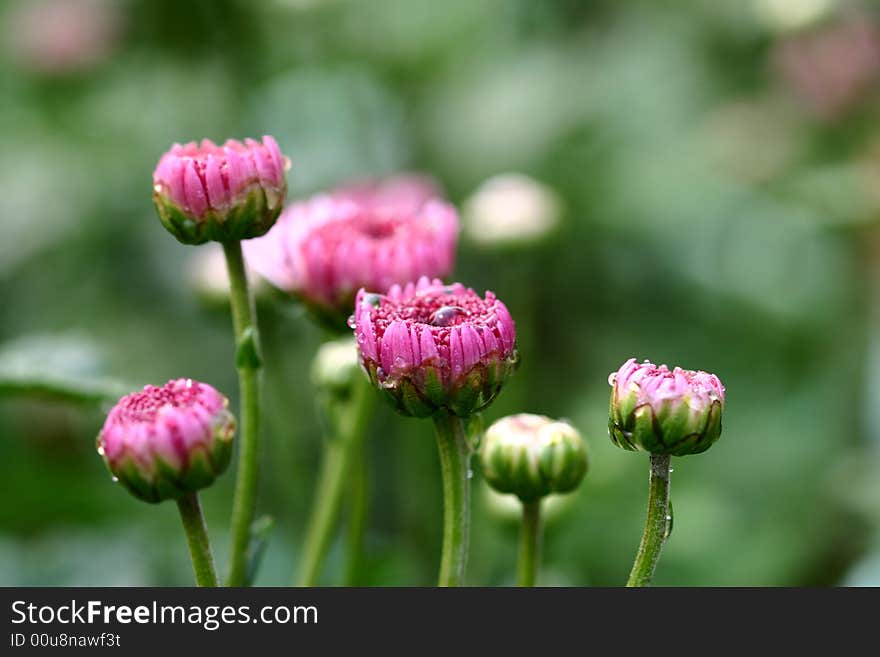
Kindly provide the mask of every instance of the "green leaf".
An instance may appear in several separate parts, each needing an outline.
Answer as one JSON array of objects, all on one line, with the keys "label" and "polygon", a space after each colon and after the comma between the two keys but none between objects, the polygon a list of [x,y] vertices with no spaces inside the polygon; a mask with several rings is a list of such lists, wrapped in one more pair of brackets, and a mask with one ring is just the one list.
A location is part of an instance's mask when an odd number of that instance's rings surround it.
[{"label": "green leaf", "polygon": [[35,335],[18,338],[0,345],[0,397],[23,396],[45,398],[83,404],[99,404],[116,401],[120,397],[135,388],[108,377],[104,374],[104,359],[99,346],[89,339],[70,334]]}]

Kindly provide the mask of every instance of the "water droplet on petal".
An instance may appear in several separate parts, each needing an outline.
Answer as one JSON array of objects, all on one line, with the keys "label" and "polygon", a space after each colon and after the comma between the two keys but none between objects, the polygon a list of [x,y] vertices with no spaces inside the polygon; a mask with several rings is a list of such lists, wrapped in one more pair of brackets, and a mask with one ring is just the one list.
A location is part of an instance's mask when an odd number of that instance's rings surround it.
[{"label": "water droplet on petal", "polygon": [[96,452],[103,457],[105,452],[103,446],[98,446]]},{"label": "water droplet on petal", "polygon": [[616,382],[617,376],[617,372],[613,372],[609,375],[608,380],[608,384],[612,386],[614,386]]},{"label": "water droplet on petal", "polygon": [[432,313],[429,319],[428,323],[434,326],[443,327],[451,325],[457,317],[468,314],[466,310],[458,306],[442,306]]},{"label": "water droplet on petal", "polygon": [[362,299],[362,306],[368,306],[377,307],[381,304],[382,295],[374,293],[370,293],[364,295]]},{"label": "water droplet on petal", "polygon": [[354,314],[353,314],[348,317],[347,322],[348,327],[353,329],[356,328],[356,319]]}]

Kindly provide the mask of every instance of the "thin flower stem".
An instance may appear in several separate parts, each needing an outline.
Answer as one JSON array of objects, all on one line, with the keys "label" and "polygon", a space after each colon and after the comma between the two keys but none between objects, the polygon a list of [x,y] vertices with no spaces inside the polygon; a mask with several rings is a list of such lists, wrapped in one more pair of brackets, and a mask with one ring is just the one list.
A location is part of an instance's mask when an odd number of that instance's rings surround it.
[{"label": "thin flower stem", "polygon": [[361,584],[361,567],[369,508],[369,478],[364,443],[359,446],[360,454],[355,456],[350,477],[350,498],[348,523],[346,537],[346,547],[345,586],[357,586]]},{"label": "thin flower stem", "polygon": [[201,587],[215,587],[219,586],[205,522],[201,509],[197,493],[190,493],[176,500],[188,543],[194,572],[197,585]]},{"label": "thin flower stem", "polygon": [[229,586],[243,586],[248,584],[247,579],[248,567],[247,558],[255,507],[258,482],[259,458],[260,402],[259,398],[261,362],[259,350],[258,332],[253,300],[249,290],[240,241],[223,243],[230,283],[230,299],[236,344],[236,363],[239,379],[240,409],[240,449],[233,505],[231,529],[231,551],[229,572],[227,580]]},{"label": "thin flower stem", "polygon": [[468,552],[470,521],[470,467],[471,447],[462,418],[443,412],[434,415],[435,427],[440,459],[443,488],[444,512],[443,542],[438,586],[445,587],[459,586],[463,584]]},{"label": "thin flower stem", "polygon": [[542,525],[541,520],[541,498],[533,501],[523,502],[523,508],[518,569],[518,586],[523,587],[534,587],[540,559]]},{"label": "thin flower stem", "polygon": [[649,494],[646,521],[642,539],[626,587],[642,587],[649,586],[668,533],[669,517],[670,467],[670,456],[650,454]]},{"label": "thin flower stem", "polygon": [[298,585],[303,586],[314,586],[318,578],[322,564],[330,545],[333,533],[336,528],[343,499],[355,459],[363,458],[362,444],[365,427],[371,410],[374,393],[367,379],[358,372],[353,385],[351,401],[346,411],[335,423],[337,434],[327,441],[314,499],[314,504],[307,530],[300,564]]}]

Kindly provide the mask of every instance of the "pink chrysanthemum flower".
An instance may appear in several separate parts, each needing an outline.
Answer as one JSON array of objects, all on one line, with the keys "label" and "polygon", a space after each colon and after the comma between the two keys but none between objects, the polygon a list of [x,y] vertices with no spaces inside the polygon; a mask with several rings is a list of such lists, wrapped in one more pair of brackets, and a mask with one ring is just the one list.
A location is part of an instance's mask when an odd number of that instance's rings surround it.
[{"label": "pink chrysanthemum flower", "polygon": [[416,173],[405,173],[380,180],[367,180],[349,183],[338,188],[332,193],[335,197],[349,200],[364,208],[379,210],[386,208],[404,214],[416,213],[429,199],[442,198],[442,191],[432,177]]},{"label": "pink chrysanthemum flower", "polygon": [[725,400],[725,389],[716,375],[701,371],[685,370],[677,366],[672,371],[665,365],[657,366],[647,361],[640,364],[633,357],[623,364],[619,370],[609,376],[609,383],[612,387],[609,430],[612,441],[621,448],[677,456],[699,453],[706,450],[720,437],[722,416]]},{"label": "pink chrysanthemum flower", "polygon": [[227,410],[228,400],[211,386],[188,379],[175,379],[160,387],[148,385],[141,390],[121,398],[108,415],[97,440],[97,448],[114,476],[137,497],[148,502],[157,502],[178,497],[210,485],[229,465],[236,422],[232,414]]},{"label": "pink chrysanthemum flower", "polygon": [[344,328],[345,319],[352,313],[356,291],[361,288],[385,290],[395,284],[405,284],[424,276],[446,276],[453,268],[458,232],[458,216],[452,205],[431,196],[437,190],[421,177],[393,179],[383,184],[376,183],[345,187],[331,194],[323,194],[286,208],[273,231],[264,237],[245,244],[245,255],[250,266],[277,287],[300,298],[322,321],[337,328]]},{"label": "pink chrysanthemum flower", "polygon": [[517,365],[514,323],[505,305],[489,291],[484,298],[459,283],[445,285],[439,280],[422,277],[417,284],[395,285],[384,295],[359,290],[355,306],[355,331],[361,360],[373,383],[390,394],[401,413],[424,418],[442,409],[464,418],[490,404]]},{"label": "pink chrysanthemum flower", "polygon": [[180,241],[187,244],[198,244],[211,240],[224,242],[254,238],[263,235],[271,228],[281,211],[286,193],[285,171],[290,162],[282,155],[276,142],[271,136],[263,136],[262,143],[246,138],[244,143],[230,139],[221,147],[206,139],[199,143],[175,144],[161,158],[153,175],[154,190],[153,198],[163,225]]}]

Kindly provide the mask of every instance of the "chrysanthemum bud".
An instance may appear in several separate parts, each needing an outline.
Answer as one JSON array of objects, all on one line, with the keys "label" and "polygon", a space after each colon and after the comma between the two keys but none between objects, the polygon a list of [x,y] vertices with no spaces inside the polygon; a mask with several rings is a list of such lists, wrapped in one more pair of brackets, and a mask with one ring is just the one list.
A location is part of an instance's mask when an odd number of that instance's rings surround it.
[{"label": "chrysanthemum bud", "polygon": [[292,205],[283,212],[275,229],[263,238],[245,243],[244,251],[249,265],[278,288],[297,297],[323,322],[335,328],[344,330],[346,320],[351,314],[358,288],[386,290],[395,284],[403,285],[422,276],[446,276],[453,266],[458,233],[458,216],[453,206],[430,195],[436,189],[421,178],[392,179],[382,184],[351,186]]},{"label": "chrysanthemum bud", "polygon": [[427,417],[441,410],[466,418],[491,403],[518,363],[514,323],[505,305],[488,291],[484,298],[459,283],[448,285],[422,277],[417,284],[409,283],[404,288],[394,285],[386,295],[359,291],[355,305],[354,326],[362,363],[374,384],[388,393],[401,413],[418,417]]},{"label": "chrysanthemum bud", "polygon": [[312,366],[312,382],[319,391],[335,395],[346,394],[350,389],[355,376],[365,376],[360,370],[356,341],[351,336],[326,342],[320,346],[315,356]]},{"label": "chrysanthemum bud", "polygon": [[647,361],[639,365],[634,358],[624,363],[619,370],[609,376],[609,383],[612,387],[609,426],[610,437],[617,446],[630,450],[642,450],[655,454],[679,456],[704,452],[721,436],[721,422],[725,398],[725,390],[718,377],[707,372],[686,370],[677,367],[670,371],[666,365],[657,366]]},{"label": "chrysanthemum bud", "polygon": [[504,247],[538,242],[554,231],[560,220],[561,203],[557,194],[549,187],[527,176],[520,174],[502,174],[485,181],[464,204],[463,213],[464,230],[471,241],[487,247]]},{"label": "chrysanthemum bud", "polygon": [[153,503],[168,499],[175,499],[210,485],[229,465],[236,422],[232,414],[227,410],[228,400],[211,386],[188,379],[171,380],[162,387],[147,385],[143,390],[123,397],[111,410],[97,439],[97,448],[114,476],[138,498]]},{"label": "chrysanthemum bud", "polygon": [[566,493],[575,489],[580,483],[588,468],[588,457],[585,443],[575,428],[566,422],[553,420],[545,416],[530,414],[519,414],[500,419],[491,425],[485,434],[480,449],[480,461],[484,477],[493,488],[502,493],[512,493],[525,502],[533,501],[553,493]]},{"label": "chrysanthemum bud", "polygon": [[187,244],[198,244],[213,240],[221,242],[254,238],[263,235],[271,228],[281,211],[286,193],[285,169],[290,165],[271,136],[264,136],[262,143],[246,138],[243,143],[230,139],[221,147],[206,139],[200,143],[175,144],[160,159],[153,176],[154,189],[153,198],[162,224],[180,241]]}]

